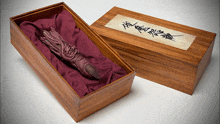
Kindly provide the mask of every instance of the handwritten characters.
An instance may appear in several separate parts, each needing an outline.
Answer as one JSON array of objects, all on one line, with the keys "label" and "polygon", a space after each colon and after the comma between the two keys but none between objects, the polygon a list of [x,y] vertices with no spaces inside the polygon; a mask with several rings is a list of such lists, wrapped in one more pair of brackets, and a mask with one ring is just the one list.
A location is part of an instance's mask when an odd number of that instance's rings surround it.
[{"label": "handwritten characters", "polygon": [[176,36],[183,36],[181,35],[172,35],[169,33],[165,33],[164,31],[151,28],[152,27],[144,27],[144,25],[142,26],[137,25],[138,22],[137,22],[133,24],[129,23],[131,22],[126,21],[124,22],[122,22],[122,24],[125,30],[130,27],[134,26],[136,30],[137,29],[141,34],[143,30],[145,32],[146,32],[154,37],[155,36],[161,36],[166,39],[172,40],[172,41],[176,42],[174,38]]}]

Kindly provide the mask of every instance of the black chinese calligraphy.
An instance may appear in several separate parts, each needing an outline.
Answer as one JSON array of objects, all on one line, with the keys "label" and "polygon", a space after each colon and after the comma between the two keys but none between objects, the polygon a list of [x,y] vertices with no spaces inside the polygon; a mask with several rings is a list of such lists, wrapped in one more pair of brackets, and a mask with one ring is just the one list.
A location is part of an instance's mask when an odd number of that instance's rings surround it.
[{"label": "black chinese calligraphy", "polygon": [[172,35],[169,33],[165,33],[164,31],[151,28],[152,27],[145,27],[144,25],[140,26],[136,24],[139,22],[137,22],[133,24],[129,23],[131,22],[126,21],[124,22],[122,22],[122,24],[125,30],[128,28],[135,26],[133,27],[136,29],[141,33],[142,33],[142,31],[146,32],[152,36],[152,37],[157,36],[162,36],[162,38],[168,39],[173,41],[176,42],[174,38],[176,36],[183,36],[181,35]]}]

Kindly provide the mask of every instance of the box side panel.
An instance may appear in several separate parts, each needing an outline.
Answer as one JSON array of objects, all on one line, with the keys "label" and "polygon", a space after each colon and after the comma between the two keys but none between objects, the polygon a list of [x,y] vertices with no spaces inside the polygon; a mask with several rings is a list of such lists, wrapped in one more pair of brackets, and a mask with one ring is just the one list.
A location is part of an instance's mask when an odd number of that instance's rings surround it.
[{"label": "box side panel", "polygon": [[11,43],[17,50],[28,63],[32,68],[38,75],[42,80],[44,83],[53,94],[65,109],[72,117],[74,119],[78,118],[79,104],[79,98],[76,94],[66,82],[62,77],[55,69],[46,59],[37,49],[20,31],[14,23],[15,22],[11,22],[11,31],[10,29],[11,37]]},{"label": "box side panel", "polygon": [[134,46],[130,46],[123,43],[119,43],[115,40],[113,41],[108,38],[104,38],[112,47],[116,49],[119,54],[134,67],[136,72],[137,72],[137,76],[153,81],[158,83],[189,94],[193,93],[194,82],[196,77],[196,67],[191,66],[183,62],[165,57],[159,54],[154,53],[143,49],[138,48]]},{"label": "box side panel", "polygon": [[194,89],[195,89],[199,82],[206,69],[210,62],[211,58],[212,51],[213,49],[215,38],[213,38],[213,40],[205,54],[199,65],[197,70],[196,79],[194,85]]},{"label": "box side panel", "polygon": [[80,108],[79,112],[80,114],[79,118],[80,120],[99,110],[104,107],[108,105],[122,97],[128,94],[130,91],[133,81],[135,74],[136,73],[131,73],[122,79],[116,81],[102,88],[97,91],[96,91],[89,96],[84,98],[82,101],[82,105],[81,103]]}]

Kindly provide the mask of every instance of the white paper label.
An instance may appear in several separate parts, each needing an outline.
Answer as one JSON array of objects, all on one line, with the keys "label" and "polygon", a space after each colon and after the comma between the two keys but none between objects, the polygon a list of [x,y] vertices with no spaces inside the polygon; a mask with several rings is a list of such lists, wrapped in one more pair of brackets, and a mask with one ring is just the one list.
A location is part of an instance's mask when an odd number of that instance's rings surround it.
[{"label": "white paper label", "polygon": [[183,50],[187,50],[193,42],[196,37],[192,35],[177,31],[160,26],[149,23],[132,18],[118,14],[104,26],[113,29],[114,29],[127,33],[137,36],[147,39],[157,42],[161,43],[178,48]]}]

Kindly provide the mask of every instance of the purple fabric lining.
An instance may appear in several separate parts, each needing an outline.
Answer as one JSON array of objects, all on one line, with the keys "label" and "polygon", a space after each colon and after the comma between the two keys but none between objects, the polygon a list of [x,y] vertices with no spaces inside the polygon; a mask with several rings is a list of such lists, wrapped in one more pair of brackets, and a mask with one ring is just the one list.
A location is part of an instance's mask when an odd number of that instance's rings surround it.
[{"label": "purple fabric lining", "polygon": [[[89,93],[94,91],[126,75],[126,71],[113,62],[102,54],[99,50],[95,45],[87,36],[81,29],[77,28],[72,16],[68,11],[64,10],[59,14],[55,15],[50,18],[44,19],[40,19],[34,22],[26,21],[22,22],[20,25],[21,30],[25,33],[41,52],[48,60],[57,70],[64,78],[80,97],[82,97]],[[102,79],[100,80],[92,80],[83,76],[77,69],[65,62],[60,60],[60,58],[54,55],[46,45],[40,41],[36,34],[41,30],[50,30],[52,26],[61,36],[64,40],[70,44],[75,45],[78,50],[88,59],[97,70],[99,74]]]}]

